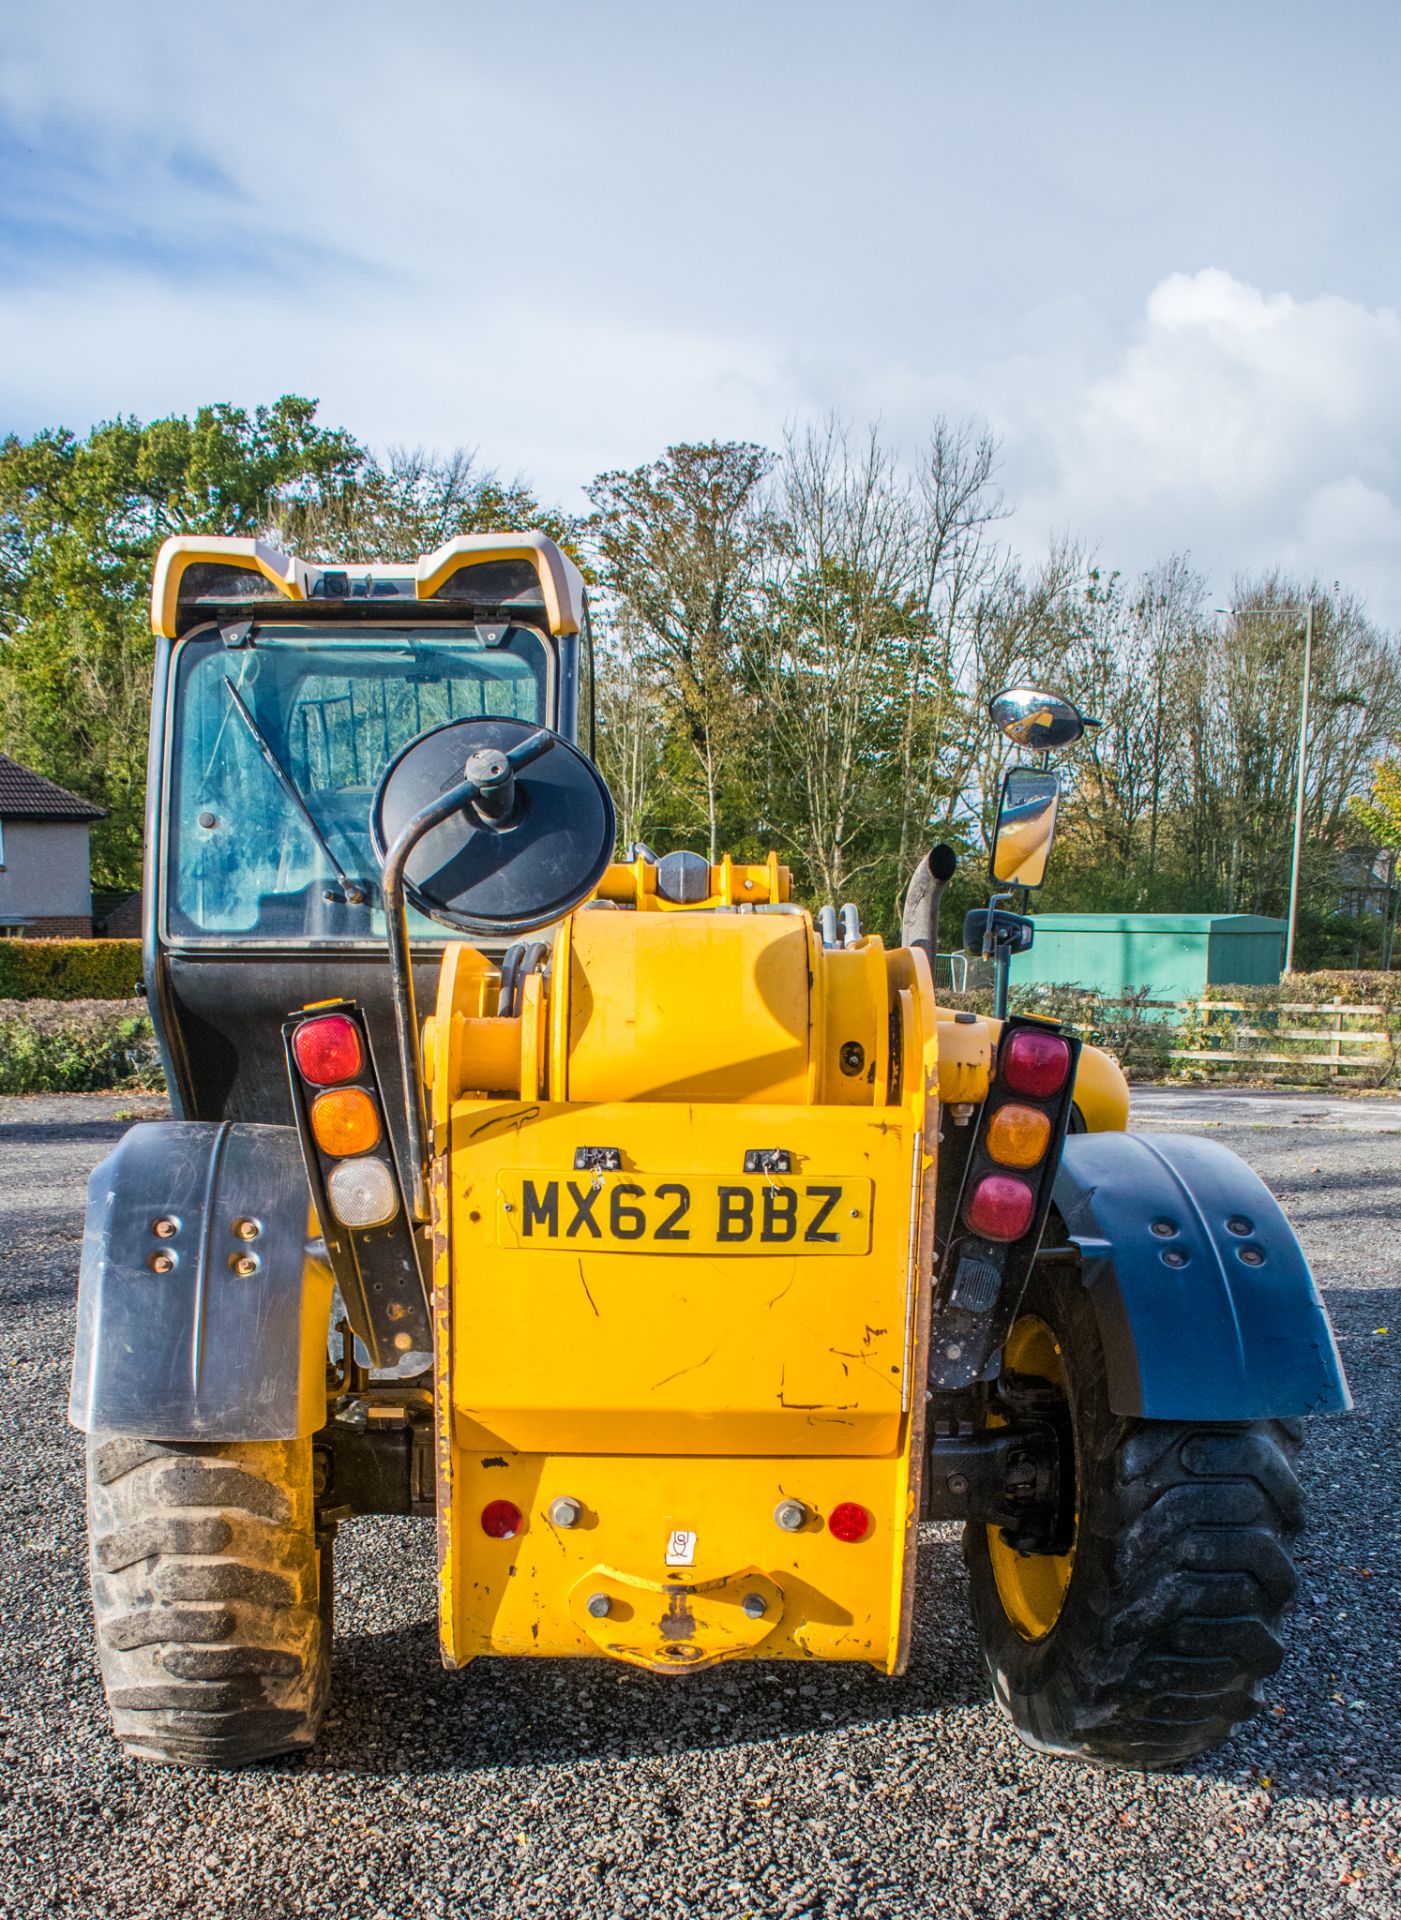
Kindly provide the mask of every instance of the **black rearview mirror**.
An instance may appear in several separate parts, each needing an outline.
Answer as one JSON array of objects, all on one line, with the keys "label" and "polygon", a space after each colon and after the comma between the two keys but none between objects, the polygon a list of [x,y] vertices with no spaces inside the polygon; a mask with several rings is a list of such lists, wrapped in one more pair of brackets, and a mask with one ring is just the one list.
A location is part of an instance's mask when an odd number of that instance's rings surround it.
[{"label": "black rearview mirror", "polygon": [[988,872],[995,885],[1038,889],[1044,882],[1054,833],[1060,790],[1058,775],[1027,768],[1013,768],[1004,777]]}]

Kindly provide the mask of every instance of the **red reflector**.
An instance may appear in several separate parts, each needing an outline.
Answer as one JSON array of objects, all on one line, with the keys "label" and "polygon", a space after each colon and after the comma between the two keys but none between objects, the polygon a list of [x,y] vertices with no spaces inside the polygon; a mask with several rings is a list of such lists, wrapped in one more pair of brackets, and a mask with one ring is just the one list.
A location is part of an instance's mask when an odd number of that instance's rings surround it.
[{"label": "red reflector", "polygon": [[833,1509],[828,1518],[829,1529],[834,1538],[846,1543],[856,1543],[865,1538],[871,1529],[871,1516],[863,1506],[854,1502],[841,1502]]},{"label": "red reflector", "polygon": [[520,1509],[511,1501],[502,1499],[489,1502],[481,1512],[481,1525],[483,1530],[490,1538],[507,1539],[514,1537],[521,1529],[522,1517]]},{"label": "red reflector", "polygon": [[324,1085],[350,1078],[360,1073],[363,1065],[363,1052],[356,1022],[343,1015],[331,1015],[302,1022],[293,1036],[293,1048],[297,1064],[306,1079],[317,1085]]},{"label": "red reflector", "polygon": [[971,1230],[987,1239],[1009,1241],[1019,1238],[1030,1227],[1035,1207],[1035,1194],[1025,1181],[1010,1175],[988,1174],[979,1180],[964,1208],[965,1221]]},{"label": "red reflector", "polygon": [[1031,1028],[1017,1028],[1004,1040],[999,1065],[1001,1077],[1007,1086],[1021,1094],[1044,1098],[1057,1093],[1065,1083],[1070,1067],[1070,1048],[1064,1039],[1056,1034]]}]

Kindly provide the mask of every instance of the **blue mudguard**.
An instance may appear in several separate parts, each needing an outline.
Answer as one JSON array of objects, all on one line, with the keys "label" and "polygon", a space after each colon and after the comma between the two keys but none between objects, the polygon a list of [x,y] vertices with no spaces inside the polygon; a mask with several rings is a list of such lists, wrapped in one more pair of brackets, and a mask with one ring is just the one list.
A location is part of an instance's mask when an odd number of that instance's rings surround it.
[{"label": "blue mudguard", "polygon": [[1214,1142],[1188,1137],[1101,1132],[1069,1136],[1054,1188],[1054,1205],[1080,1255],[1082,1280],[1095,1308],[1105,1355],[1109,1401],[1115,1413],[1172,1421],[1239,1421],[1344,1411],[1352,1404],[1329,1320],[1293,1229],[1264,1183],[1236,1155]]},{"label": "blue mudguard", "polygon": [[322,1250],[308,1244],[309,1191],[297,1133],[292,1127],[181,1121],[133,1126],[91,1176],[80,1279],[70,1418],[80,1429],[166,1441],[251,1441],[305,1437],[325,1422],[326,1348],[333,1281]]}]

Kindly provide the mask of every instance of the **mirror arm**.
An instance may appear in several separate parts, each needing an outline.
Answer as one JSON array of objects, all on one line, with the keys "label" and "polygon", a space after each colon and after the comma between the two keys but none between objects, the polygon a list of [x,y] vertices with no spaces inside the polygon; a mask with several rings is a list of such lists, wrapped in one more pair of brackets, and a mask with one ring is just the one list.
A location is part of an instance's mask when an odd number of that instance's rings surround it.
[{"label": "mirror arm", "polygon": [[994,945],[995,913],[1000,903],[1015,898],[1015,890],[991,894],[986,912],[984,933],[981,957],[987,959],[992,957]]},{"label": "mirror arm", "polygon": [[[996,941],[993,1017],[1005,1022],[1008,1012],[1011,950],[1008,942]],[[1000,902],[1014,898],[1013,892],[991,895],[985,925],[983,958],[993,956],[994,943],[995,913]]]},{"label": "mirror arm", "polygon": [[[390,960],[392,994],[408,1125],[412,1185],[411,1204],[415,1224],[424,1224],[432,1218],[427,1175],[429,1134],[427,1105],[413,977],[404,881],[408,859],[421,840],[453,815],[471,807],[483,792],[483,782],[467,777],[411,817],[388,850],[383,863],[381,884]],[[530,736],[505,756],[509,769],[490,785],[497,791],[511,783],[516,770],[539,757],[553,745],[553,736],[542,730]]]}]

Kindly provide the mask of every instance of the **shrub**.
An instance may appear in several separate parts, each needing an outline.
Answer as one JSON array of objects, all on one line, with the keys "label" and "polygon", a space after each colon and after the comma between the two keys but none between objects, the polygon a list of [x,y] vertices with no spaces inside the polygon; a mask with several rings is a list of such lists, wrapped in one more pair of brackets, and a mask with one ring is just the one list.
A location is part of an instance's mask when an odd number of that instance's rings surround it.
[{"label": "shrub", "polygon": [[[1146,990],[1109,1002],[1099,991],[1068,985],[1012,985],[1011,1010],[1063,1020],[1084,1040],[1111,1052],[1132,1080],[1172,1078],[1201,1084],[1239,1082],[1293,1086],[1341,1085],[1364,1089],[1394,1085],[1401,1074],[1401,972],[1324,970],[1287,976],[1276,986],[1228,984],[1206,988],[1201,1003],[1188,1002],[1168,1011],[1148,1006]],[[1381,1042],[1368,1042],[1366,1057],[1349,1046],[1340,1049],[1342,1072],[1329,1044],[1335,1030],[1333,1014],[1312,1011],[1333,1005],[1382,1008],[1365,1026],[1386,1036]],[[992,989],[981,988],[963,994],[937,993],[940,1007],[990,1013]],[[1222,1057],[1192,1061],[1171,1058],[1171,1048]]]},{"label": "shrub", "polygon": [[134,940],[82,939],[0,939],[0,1001],[126,1001],[132,998],[142,977],[141,942]]},{"label": "shrub", "polygon": [[[1170,1021],[1152,1015],[1147,989],[1110,1001],[1100,990],[1068,984],[1016,984],[1014,979],[1009,997],[1010,1011],[1058,1020],[1084,1041],[1111,1054],[1131,1079],[1161,1078],[1168,1071],[1173,1029]],[[936,996],[940,1007],[989,1014],[992,1010],[992,988],[979,988],[960,994],[940,990]]]},{"label": "shrub", "polygon": [[0,1000],[0,1093],[127,1091],[162,1090],[164,1083],[152,1029],[143,1003],[138,1000]]},{"label": "shrub", "polygon": [[1401,972],[1332,969],[1286,974],[1277,985],[1261,986],[1220,985],[1207,987],[1203,997],[1208,1000],[1235,1002],[1251,1007],[1275,1007],[1285,1003],[1294,1005],[1334,1003],[1377,1006],[1401,1015]]},{"label": "shrub", "polygon": [[[1365,1089],[1394,1084],[1401,1047],[1401,973],[1333,969],[1285,976],[1276,986],[1223,985],[1207,988],[1202,1005],[1184,1008],[1178,1045],[1211,1054],[1235,1054],[1235,1060],[1183,1062],[1183,1077],[1212,1080],[1234,1078],[1305,1087],[1332,1084]],[[1335,1035],[1359,1034],[1365,1030],[1322,1008],[1336,1007],[1379,1007],[1379,1013],[1364,1017],[1364,1029],[1384,1036],[1378,1041],[1332,1045]]]}]

